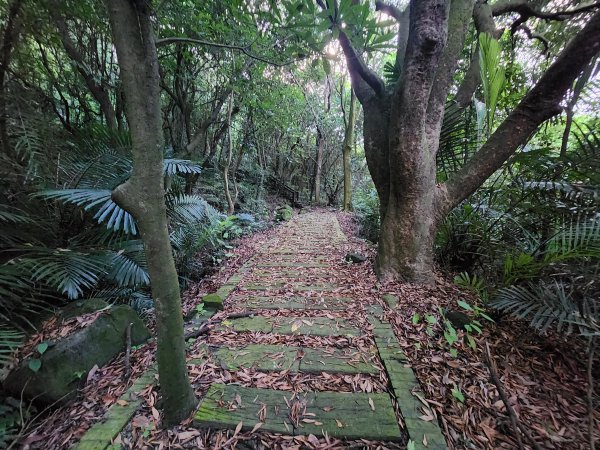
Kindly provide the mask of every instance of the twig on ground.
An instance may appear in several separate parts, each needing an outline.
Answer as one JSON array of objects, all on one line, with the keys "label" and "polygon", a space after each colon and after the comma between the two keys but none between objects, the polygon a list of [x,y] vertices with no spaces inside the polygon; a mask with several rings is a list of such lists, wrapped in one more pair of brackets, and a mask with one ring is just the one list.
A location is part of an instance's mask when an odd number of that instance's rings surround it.
[{"label": "twig on ground", "polygon": [[587,370],[588,386],[587,390],[588,410],[588,427],[590,450],[595,450],[595,440],[594,433],[596,429],[594,425],[595,420],[594,417],[595,410],[594,405],[594,386],[593,367],[595,347],[595,341],[594,337],[591,337],[589,342],[588,353]]},{"label": "twig on ground", "polygon": [[186,341],[193,338],[197,338],[202,335],[206,333],[210,330],[210,326],[220,323],[226,320],[239,318],[250,317],[256,314],[255,311],[248,311],[250,312],[233,313],[226,316],[222,318],[208,321],[202,324],[198,329],[192,330],[185,334],[184,338]]},{"label": "twig on ground", "polygon": [[488,367],[490,375],[490,379],[496,387],[508,413],[514,434],[517,440],[518,449],[525,449],[521,438],[521,433],[526,437],[535,450],[540,450],[539,446],[534,439],[527,428],[521,423],[509,402],[505,391],[497,373],[496,369],[492,360],[489,344],[486,341],[486,352],[484,355],[485,362]]}]

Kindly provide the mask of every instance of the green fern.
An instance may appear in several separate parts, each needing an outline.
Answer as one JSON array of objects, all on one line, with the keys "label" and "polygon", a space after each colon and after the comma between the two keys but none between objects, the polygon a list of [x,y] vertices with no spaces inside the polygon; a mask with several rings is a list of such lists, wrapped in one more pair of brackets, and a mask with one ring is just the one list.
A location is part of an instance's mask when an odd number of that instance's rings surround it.
[{"label": "green fern", "polygon": [[551,284],[542,283],[536,284],[531,283],[521,286],[511,286],[499,290],[496,300],[492,301],[491,306],[511,314],[517,318],[530,320],[531,326],[543,332],[547,330],[552,326],[556,326],[558,331],[570,334],[576,331],[582,335],[600,335],[600,303],[597,298],[585,297],[575,302],[572,293],[567,293],[563,284],[556,282]]}]

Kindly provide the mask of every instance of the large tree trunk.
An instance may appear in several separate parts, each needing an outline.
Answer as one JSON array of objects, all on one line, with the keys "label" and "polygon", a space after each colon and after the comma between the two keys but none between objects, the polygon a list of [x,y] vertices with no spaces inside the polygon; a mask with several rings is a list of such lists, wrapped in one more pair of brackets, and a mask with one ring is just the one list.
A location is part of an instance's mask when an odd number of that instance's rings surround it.
[{"label": "large tree trunk", "polygon": [[187,374],[181,304],[178,280],[168,233],[163,182],[163,143],[159,85],[158,62],[150,17],[149,5],[141,1],[105,0],[107,6],[125,94],[125,110],[131,132],[133,148],[133,170],[131,178],[112,192],[114,200],[133,215],[138,224],[144,244],[156,312],[157,334],[157,358],[160,384],[164,410],[164,421],[167,426],[177,424],[187,417],[197,404]]},{"label": "large tree trunk", "polygon": [[[365,151],[367,161],[380,201],[381,228],[376,270],[381,278],[431,283],[433,279],[433,243],[438,223],[453,208],[479,188],[518,148],[526,142],[541,123],[560,112],[560,105],[565,93],[589,62],[600,51],[600,12],[596,12],[582,29],[569,43],[530,92],[465,165],[444,184],[436,184],[436,159],[445,104],[457,64],[462,53],[468,25],[473,15],[478,30],[498,35],[493,16],[522,10],[524,2],[497,2],[491,5],[479,0],[475,8],[475,0],[412,0],[405,12],[377,0],[377,8],[401,22],[396,60],[400,78],[392,90],[366,65],[346,34],[347,30],[353,31],[352,24],[346,31],[337,27],[340,44],[344,52],[354,91],[363,107]],[[455,103],[460,108],[467,104],[479,82],[476,67],[468,71]],[[527,4],[527,17],[541,17],[545,14]],[[327,9],[323,0],[317,0],[323,9]]]},{"label": "large tree trunk", "polygon": [[356,98],[352,89],[351,92],[349,111],[346,126],[343,145],[343,169],[344,179],[343,202],[343,211],[352,211],[352,185],[351,158],[351,154],[355,139],[356,109]]}]

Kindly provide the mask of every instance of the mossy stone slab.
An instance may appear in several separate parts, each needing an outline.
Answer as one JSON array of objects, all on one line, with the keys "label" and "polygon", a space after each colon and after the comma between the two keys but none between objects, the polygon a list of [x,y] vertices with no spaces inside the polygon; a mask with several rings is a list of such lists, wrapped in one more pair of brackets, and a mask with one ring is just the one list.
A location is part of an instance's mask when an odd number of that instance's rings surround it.
[{"label": "mossy stone slab", "polygon": [[[290,435],[304,435],[313,434],[319,436],[328,435],[343,439],[363,439],[387,441],[402,441],[402,437],[391,401],[388,394],[374,393],[370,394],[358,393],[313,392],[297,395],[290,392],[267,389],[248,388],[235,385],[214,384],[209,389],[194,417],[194,426],[201,428],[234,429],[242,422],[242,431],[251,430],[258,422],[262,422],[261,431],[279,433]],[[306,406],[306,410],[301,406],[298,426],[294,426],[289,418],[289,406],[295,403]]]},{"label": "mossy stone slab", "polygon": [[280,309],[297,310],[304,310],[306,306],[304,299],[300,297],[285,298],[283,297],[253,297],[246,299],[232,299],[241,304],[239,305],[249,309],[261,309],[276,310]]},{"label": "mossy stone slab", "polygon": [[340,286],[328,283],[319,283],[321,284],[313,283],[299,282],[277,281],[269,283],[247,283],[242,286],[244,290],[252,291],[254,290],[258,291],[279,290],[284,287],[297,291],[304,292],[331,292],[340,289]]},{"label": "mossy stone slab", "polygon": [[360,373],[367,374],[375,374],[379,373],[379,369],[370,362],[377,359],[377,355],[374,353],[368,354],[352,348],[346,349],[322,349],[308,348],[304,347],[302,350],[302,355],[299,368],[300,372],[309,373],[322,373],[320,372],[347,374],[356,374]]},{"label": "mossy stone slab", "polygon": [[255,332],[293,335],[297,334],[319,336],[357,336],[363,332],[345,319],[332,319],[321,317],[314,318],[298,317],[266,317],[257,316],[226,320],[214,328],[217,331]]},{"label": "mossy stone slab", "polygon": [[211,293],[203,296],[202,301],[206,309],[213,310],[223,310],[223,297],[216,293]]},{"label": "mossy stone slab", "polygon": [[293,372],[299,372],[299,362],[297,358],[299,349],[298,347],[285,347],[277,345],[266,345],[252,344],[243,347],[235,348],[229,348],[221,347],[211,350],[213,356],[220,364],[222,368],[233,371],[239,370],[242,368],[253,368],[264,372],[289,370]]},{"label": "mossy stone slab", "polygon": [[348,302],[353,301],[348,298],[320,297],[316,298],[294,296],[296,297],[253,297],[246,298],[239,298],[233,297],[230,300],[239,304],[239,305],[249,309],[258,309],[277,310],[281,309],[292,310],[329,310],[333,311],[340,310],[344,310],[348,308]]},{"label": "mossy stone slab", "polygon": [[390,396],[386,393],[348,393],[326,392],[312,392],[300,396],[300,401],[306,403],[305,417],[314,422],[310,423],[301,420],[295,434],[302,434],[327,435],[344,439],[361,439],[387,441],[399,441],[403,439],[391,401]]},{"label": "mossy stone slab", "polygon": [[198,410],[194,416],[194,425],[199,428],[235,429],[241,421],[243,431],[251,430],[257,423],[262,422],[261,431],[293,435],[293,426],[288,417],[287,401],[291,402],[295,393],[265,389],[250,388],[234,385],[212,384],[202,401]]},{"label": "mossy stone slab", "polygon": [[360,373],[371,374],[378,374],[380,370],[370,362],[377,358],[376,353],[368,353],[360,352],[355,349],[317,349],[293,346],[251,344],[243,347],[231,348],[220,347],[211,349],[212,356],[224,369],[235,371],[245,368],[250,368],[267,372],[288,370],[292,373],[319,373],[323,372],[345,374],[356,374]]},{"label": "mossy stone slab", "polygon": [[297,262],[283,261],[279,262],[275,261],[267,262],[259,263],[255,264],[255,267],[273,268],[274,267],[292,267],[301,269],[304,268],[325,268],[329,266],[327,264],[312,262]]},{"label": "mossy stone slab", "polygon": [[356,336],[361,335],[362,331],[346,320],[342,319],[331,319],[324,317],[313,317],[309,318],[303,317],[278,317],[273,322],[273,327],[272,332],[278,334],[291,335],[298,334],[318,336]]},{"label": "mossy stone slab", "polygon": [[273,331],[273,327],[272,318],[256,316],[257,317],[247,317],[228,320],[225,320],[215,327],[215,331],[230,331],[232,330],[238,332],[256,332],[269,333]]}]

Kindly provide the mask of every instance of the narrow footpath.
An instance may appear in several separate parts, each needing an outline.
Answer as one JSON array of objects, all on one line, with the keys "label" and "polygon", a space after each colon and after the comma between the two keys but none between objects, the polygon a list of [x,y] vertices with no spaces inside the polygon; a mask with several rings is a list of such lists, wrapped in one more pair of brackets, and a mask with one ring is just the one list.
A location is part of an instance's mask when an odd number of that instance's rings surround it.
[{"label": "narrow footpath", "polygon": [[[387,448],[404,447],[410,438],[417,448],[443,449],[446,445],[437,425],[422,408],[427,403],[388,322],[384,318],[385,299],[370,298],[344,278],[344,284],[337,281],[336,274],[349,266],[343,259],[345,237],[334,213],[304,213],[289,222],[217,292],[225,298],[225,311],[251,311],[250,315],[222,321],[210,331],[207,345],[194,349],[199,358],[190,362],[199,364],[208,356],[234,375],[231,383],[214,383],[210,385],[194,418],[194,425],[199,428],[254,430],[293,436],[300,435],[328,436],[375,446],[383,444]],[[261,382],[262,374],[279,372],[281,383]],[[234,380],[248,380],[242,385]]]}]

